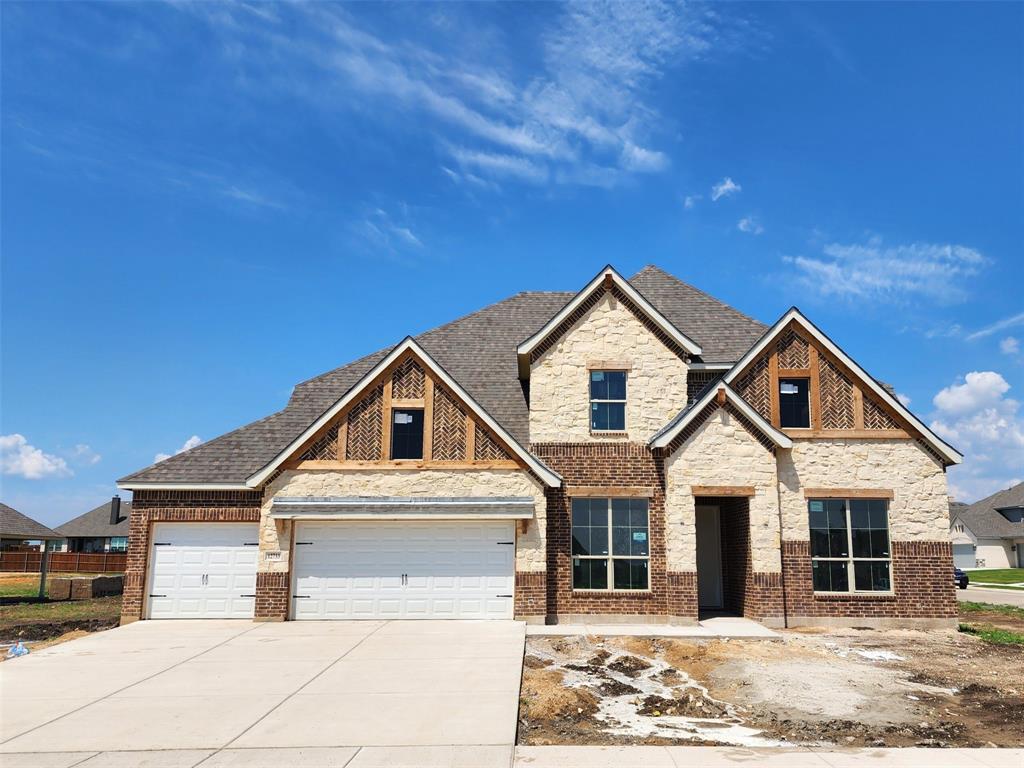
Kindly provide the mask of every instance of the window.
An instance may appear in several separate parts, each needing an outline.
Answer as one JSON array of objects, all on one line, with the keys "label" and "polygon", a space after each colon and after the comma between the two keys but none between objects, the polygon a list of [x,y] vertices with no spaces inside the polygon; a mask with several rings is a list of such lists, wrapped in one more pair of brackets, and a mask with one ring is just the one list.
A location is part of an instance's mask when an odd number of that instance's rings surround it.
[{"label": "window", "polygon": [[825,499],[809,501],[813,589],[817,592],[866,592],[889,591],[891,587],[891,563],[887,515],[888,501],[873,499]]},{"label": "window", "polygon": [[649,561],[648,504],[646,499],[573,498],[572,503],[573,589],[620,590],[646,590],[649,585]]},{"label": "window", "polygon": [[128,541],[127,537],[112,537],[110,540],[110,552],[127,552],[127,543]]},{"label": "window", "polygon": [[391,459],[423,459],[424,418],[424,412],[420,409],[396,409],[392,411]]},{"label": "window", "polygon": [[626,375],[626,371],[601,371],[593,370],[590,374],[591,431],[625,431]]},{"label": "window", "polygon": [[784,428],[810,428],[809,392],[809,380],[804,378],[779,379],[779,400],[780,426]]}]

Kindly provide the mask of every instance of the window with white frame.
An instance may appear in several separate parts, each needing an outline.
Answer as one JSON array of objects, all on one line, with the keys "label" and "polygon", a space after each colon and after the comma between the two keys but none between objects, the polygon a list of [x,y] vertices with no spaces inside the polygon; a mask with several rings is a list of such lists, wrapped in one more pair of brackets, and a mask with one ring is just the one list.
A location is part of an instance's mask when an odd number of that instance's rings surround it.
[{"label": "window with white frame", "polygon": [[128,537],[112,537],[110,540],[110,547],[109,551],[118,553],[127,551]]},{"label": "window with white frame", "polygon": [[649,588],[649,555],[648,501],[642,498],[573,498],[572,503],[572,540],[573,588],[603,590],[645,590]]},{"label": "window with white frame", "polygon": [[626,379],[626,372],[621,370],[591,370],[590,375],[590,410],[591,430],[597,432],[607,431],[620,432],[625,431]]},{"label": "window with white frame", "polygon": [[883,499],[810,499],[808,503],[809,515],[813,589],[817,592],[849,593],[860,592],[883,592],[891,590],[891,559],[888,526],[888,502]]}]

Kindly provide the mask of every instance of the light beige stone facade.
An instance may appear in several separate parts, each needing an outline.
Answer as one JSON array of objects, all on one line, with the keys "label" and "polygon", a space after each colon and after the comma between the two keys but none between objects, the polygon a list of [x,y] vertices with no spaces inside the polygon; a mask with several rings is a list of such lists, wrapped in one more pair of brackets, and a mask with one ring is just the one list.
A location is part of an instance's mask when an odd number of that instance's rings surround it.
[{"label": "light beige stone facade", "polygon": [[889,512],[890,539],[901,541],[947,541],[949,537],[947,479],[941,465],[912,439],[816,439],[812,440],[795,440],[792,450],[779,452],[779,475],[783,522],[783,538],[787,540],[807,540],[809,536],[807,505],[803,489],[812,488],[888,489],[894,493]]},{"label": "light beige stone facade", "polygon": [[695,500],[690,486],[754,486],[755,494],[749,501],[751,555],[753,568],[757,572],[777,572],[781,571],[777,491],[776,460],[772,453],[763,446],[733,417],[721,408],[703,423],[697,431],[666,460],[666,545],[669,570],[691,571],[696,569]]},{"label": "light beige stone facade", "polygon": [[[533,364],[530,376],[530,442],[591,442],[611,439],[645,441],[680,411],[686,404],[686,363],[652,334],[633,314],[610,294],[606,294],[598,303]],[[627,376],[626,429],[629,438],[591,434],[588,363],[607,361],[631,366]]]},{"label": "light beige stone facade", "polygon": [[[546,502],[542,484],[525,470],[411,470],[390,469],[386,470],[329,470],[285,471],[266,487],[262,506],[259,541],[260,555],[258,571],[288,573],[291,530],[291,521],[274,520],[269,517],[274,497],[387,496],[425,497],[496,496],[528,496],[534,498],[534,516],[524,533],[517,529],[516,544],[516,571],[543,571],[546,567],[544,546],[546,527]],[[279,559],[267,560],[266,552],[280,552]]]}]

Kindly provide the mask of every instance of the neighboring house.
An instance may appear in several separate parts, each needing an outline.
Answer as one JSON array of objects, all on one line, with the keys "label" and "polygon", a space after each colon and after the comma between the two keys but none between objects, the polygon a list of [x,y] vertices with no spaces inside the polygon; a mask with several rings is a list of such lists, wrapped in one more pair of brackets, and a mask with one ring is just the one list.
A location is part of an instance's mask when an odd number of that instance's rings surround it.
[{"label": "neighboring house", "polygon": [[998,492],[971,505],[966,505],[950,510],[950,531],[955,565],[963,569],[985,568],[992,569],[1024,567],[1024,482]]},{"label": "neighboring house", "polygon": [[62,539],[61,535],[5,504],[0,503],[0,550],[7,551],[40,551],[40,543]]},{"label": "neighboring house", "polygon": [[114,496],[112,500],[59,526],[55,530],[66,538],[66,542],[61,551],[77,553],[125,553],[127,549],[131,503],[121,501],[120,496]]},{"label": "neighboring house", "polygon": [[120,480],[133,495],[123,618],[254,617],[260,620],[383,618],[520,618],[534,622],[597,621],[693,622],[703,611],[726,611],[774,624],[949,625],[956,615],[945,469],[962,458],[794,307],[769,328],[653,266],[627,280],[607,266],[577,293],[525,292],[297,385],[283,410]]}]

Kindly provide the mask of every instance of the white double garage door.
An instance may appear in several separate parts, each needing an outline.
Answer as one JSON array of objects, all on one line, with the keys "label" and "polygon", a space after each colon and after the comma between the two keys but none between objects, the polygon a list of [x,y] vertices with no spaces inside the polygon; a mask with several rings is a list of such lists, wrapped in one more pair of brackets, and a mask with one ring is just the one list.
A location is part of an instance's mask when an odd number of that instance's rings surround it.
[{"label": "white double garage door", "polygon": [[[291,597],[293,619],[510,619],[513,615],[515,533],[513,521],[298,522],[294,523]],[[148,608],[149,618],[250,618],[254,615],[258,530],[254,524],[171,523],[154,525]]]}]

